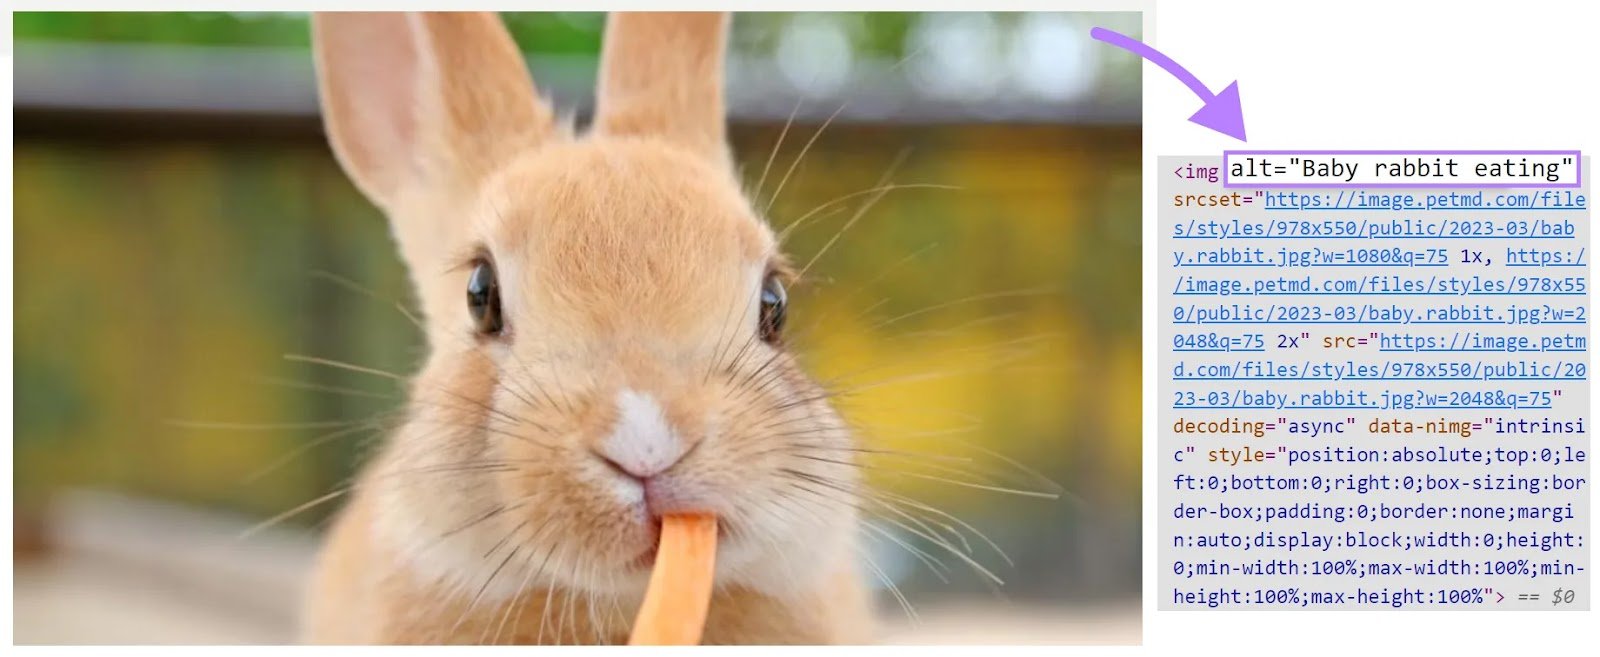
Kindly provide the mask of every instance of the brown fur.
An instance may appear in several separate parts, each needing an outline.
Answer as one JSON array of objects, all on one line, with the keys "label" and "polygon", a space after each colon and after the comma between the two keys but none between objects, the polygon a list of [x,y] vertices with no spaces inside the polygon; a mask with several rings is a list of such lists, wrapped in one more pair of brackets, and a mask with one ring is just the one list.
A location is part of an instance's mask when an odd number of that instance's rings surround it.
[{"label": "brown fur", "polygon": [[[724,144],[721,63],[729,20],[720,14],[614,15],[608,25],[594,135],[573,136],[560,129],[534,90],[511,39],[493,14],[318,14],[313,25],[324,118],[334,151],[356,185],[386,212],[421,299],[430,356],[413,382],[407,418],[363,471],[320,556],[305,608],[305,641],[316,643],[617,643],[625,639],[649,572],[641,557],[654,542],[656,526],[599,450],[626,413],[628,394],[649,397],[682,454],[669,471],[692,509],[717,513],[723,535],[706,643],[861,643],[871,639],[870,597],[855,570],[856,476],[850,437],[819,387],[782,351],[757,339],[757,296],[766,273],[783,267],[773,234],[740,193]],[[498,271],[506,328],[497,338],[475,335],[464,299],[472,259],[490,260]]]}]

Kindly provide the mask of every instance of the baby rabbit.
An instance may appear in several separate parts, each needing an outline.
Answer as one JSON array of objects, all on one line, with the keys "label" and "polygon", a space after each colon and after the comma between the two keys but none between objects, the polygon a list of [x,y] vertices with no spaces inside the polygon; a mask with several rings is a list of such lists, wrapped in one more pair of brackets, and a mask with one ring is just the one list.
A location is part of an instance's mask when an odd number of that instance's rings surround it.
[{"label": "baby rabbit", "polygon": [[704,636],[706,643],[803,644],[862,643],[872,639],[871,599],[856,566],[859,480],[853,439],[821,389],[784,349],[787,268],[773,233],[742,193],[725,139],[722,69],[730,17],[722,14],[614,14],[607,19],[593,127],[581,136],[564,127],[536,92],[518,48],[494,13],[324,13],[312,19],[322,115],[333,152],[356,187],[385,213],[416,289],[430,352],[410,386],[405,418],[362,471],[325,542],[305,601],[303,641],[314,643],[623,643],[649,575],[661,515],[706,510],[720,519],[716,590]]}]

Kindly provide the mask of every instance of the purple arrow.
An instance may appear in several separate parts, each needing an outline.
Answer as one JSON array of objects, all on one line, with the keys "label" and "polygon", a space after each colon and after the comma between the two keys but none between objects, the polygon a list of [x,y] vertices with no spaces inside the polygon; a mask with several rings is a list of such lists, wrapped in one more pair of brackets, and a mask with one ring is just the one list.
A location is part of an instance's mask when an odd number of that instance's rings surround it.
[{"label": "purple arrow", "polygon": [[1236,80],[1217,94],[1213,94],[1192,74],[1170,58],[1142,42],[1104,28],[1096,27],[1089,32],[1092,38],[1124,49],[1150,61],[1177,78],[1204,101],[1204,106],[1190,117],[1189,121],[1246,142],[1242,109]]}]

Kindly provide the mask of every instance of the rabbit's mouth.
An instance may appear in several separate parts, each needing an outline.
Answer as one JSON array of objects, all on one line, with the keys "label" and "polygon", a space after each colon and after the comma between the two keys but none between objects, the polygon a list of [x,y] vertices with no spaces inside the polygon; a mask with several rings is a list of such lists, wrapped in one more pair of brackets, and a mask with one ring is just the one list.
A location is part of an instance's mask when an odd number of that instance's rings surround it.
[{"label": "rabbit's mouth", "polygon": [[[655,538],[640,554],[628,563],[627,570],[632,571],[648,571],[653,568],[659,549],[659,541],[661,522],[660,518],[654,518],[652,534]],[[717,535],[719,544],[726,548],[729,536],[728,526],[726,520],[719,518],[717,524]]]}]

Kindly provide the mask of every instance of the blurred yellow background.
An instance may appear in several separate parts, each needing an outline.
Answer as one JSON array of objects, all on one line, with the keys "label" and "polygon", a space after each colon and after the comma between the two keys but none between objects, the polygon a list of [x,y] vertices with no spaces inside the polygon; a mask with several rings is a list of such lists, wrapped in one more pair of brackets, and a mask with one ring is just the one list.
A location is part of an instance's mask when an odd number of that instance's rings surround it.
[{"label": "blurred yellow background", "polygon": [[[340,487],[381,432],[367,421],[401,407],[396,384],[386,379],[284,358],[293,353],[404,374],[417,363],[421,337],[394,305],[411,299],[382,217],[355,192],[331,158],[312,115],[304,111],[125,107],[28,101],[27,81],[61,52],[73,23],[18,15],[15,171],[15,489],[19,530],[49,532],[59,493],[87,487],[260,521]],[[803,265],[837,236],[793,295],[790,313],[804,359],[819,378],[869,383],[842,406],[869,445],[970,458],[964,473],[897,474],[892,463],[872,472],[877,485],[956,514],[1001,546],[1015,566],[979,549],[976,557],[1004,580],[1004,604],[1043,609],[1136,605],[1139,588],[1140,400],[1140,132],[1136,93],[1131,112],[1119,120],[1051,118],[1049,102],[1036,115],[1009,119],[955,113],[910,119],[842,114],[818,136],[773,204],[769,218],[779,229],[817,207],[880,184],[932,185],[891,191],[846,232],[839,233],[869,194],[853,196],[816,215],[791,236],[791,255]],[[917,607],[997,598],[955,558],[949,583],[890,543],[880,560]],[[733,110],[730,136],[753,189],[797,99],[792,93],[778,113]],[[784,139],[765,186],[769,191],[840,100],[810,100]],[[1066,493],[1055,500],[1005,494],[984,487],[1045,488],[1023,466],[1058,484]],[[316,530],[332,505],[291,516],[281,527]],[[1112,59],[1098,74],[1138,88],[1137,70]],[[736,33],[778,29],[780,17],[736,21]],[[1137,26],[1137,15],[1077,15],[1083,33],[1104,16]],[[18,638],[22,641],[25,600],[18,596]],[[31,30],[41,47],[31,52],[22,40]]]}]

